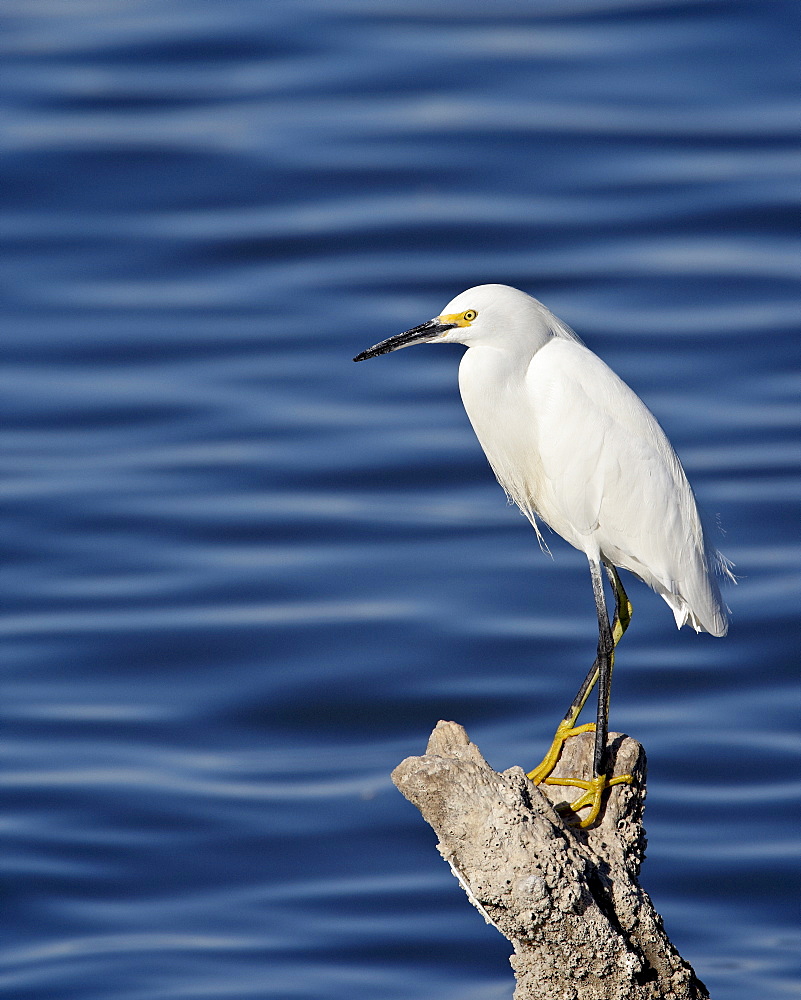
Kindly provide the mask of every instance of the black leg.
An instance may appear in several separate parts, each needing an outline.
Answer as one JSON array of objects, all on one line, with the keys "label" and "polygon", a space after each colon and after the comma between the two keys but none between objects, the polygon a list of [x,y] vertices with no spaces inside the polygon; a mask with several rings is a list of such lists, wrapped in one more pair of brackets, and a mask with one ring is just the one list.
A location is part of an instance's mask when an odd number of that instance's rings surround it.
[{"label": "black leg", "polygon": [[590,568],[598,621],[599,633],[597,654],[598,672],[598,700],[595,735],[594,762],[594,773],[596,777],[605,774],[605,754],[608,730],[608,719],[614,644],[613,634],[609,622],[603,586],[600,562],[590,561]]},{"label": "black leg", "polygon": [[[611,565],[603,564],[612,585],[615,596],[615,614],[612,626],[613,643],[615,647],[626,630],[630,622],[632,612],[632,608],[616,569]],[[575,726],[578,717],[599,677],[599,661],[597,656],[563,719],[563,725],[570,727]]]},{"label": "black leg", "polygon": [[613,640],[615,648],[630,624],[633,609],[615,567],[605,563],[604,567],[614,590],[615,598],[615,615],[612,625]]},{"label": "black leg", "polygon": [[[536,784],[576,786],[586,792],[568,807],[574,812],[589,806],[590,811],[580,825],[584,827],[590,826],[600,813],[603,790],[612,786],[633,781],[630,775],[621,775],[610,779],[606,777],[605,749],[608,738],[608,720],[611,678],[614,661],[614,649],[630,623],[632,608],[615,568],[608,564],[603,564],[615,593],[615,615],[610,629],[599,563],[590,562],[590,566],[599,624],[598,652],[595,660],[563,720],[559,725],[550,748],[542,762],[528,776]],[[552,778],[551,774],[559,758],[563,744],[569,737],[593,731],[595,736],[592,779]],[[597,722],[576,727],[576,722],[596,682],[599,682]]]}]

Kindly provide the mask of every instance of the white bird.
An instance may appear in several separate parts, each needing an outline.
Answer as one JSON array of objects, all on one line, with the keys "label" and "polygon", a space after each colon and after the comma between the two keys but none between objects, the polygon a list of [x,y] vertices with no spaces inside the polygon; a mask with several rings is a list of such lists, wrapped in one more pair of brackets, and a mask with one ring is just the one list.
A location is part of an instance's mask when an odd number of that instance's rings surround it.
[{"label": "white bird", "polygon": [[[359,361],[419,343],[458,343],[467,346],[459,367],[459,384],[464,407],[497,480],[533,524],[542,545],[538,518],[588,557],[599,625],[597,657],[540,766],[529,775],[536,783],[577,784],[586,791],[570,808],[591,807],[581,826],[587,826],[598,816],[604,787],[631,780],[629,775],[608,779],[604,762],[608,720],[609,692],[615,647],[629,623],[631,607],[615,568],[627,569],[661,595],[672,610],[678,628],[688,622],[696,631],[723,637],[727,630],[727,614],[715,578],[715,569],[731,577],[728,563],[706,541],[693,492],[678,458],[660,425],[638,396],[563,323],[538,300],[510,286],[487,283],[457,294],[438,317],[379,343],[353,359]],[[565,739],[577,733],[595,730],[594,774],[591,781],[565,782],[549,778]],[[597,680],[598,691],[597,723],[576,727],[576,720]],[[602,564],[612,583],[617,608],[610,627],[602,579]]]}]

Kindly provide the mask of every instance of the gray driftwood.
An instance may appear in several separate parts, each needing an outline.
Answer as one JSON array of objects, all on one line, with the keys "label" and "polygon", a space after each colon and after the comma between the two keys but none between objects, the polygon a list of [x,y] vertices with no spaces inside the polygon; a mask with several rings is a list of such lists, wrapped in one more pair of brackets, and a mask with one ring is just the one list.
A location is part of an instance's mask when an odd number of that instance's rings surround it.
[{"label": "gray driftwood", "polygon": [[[645,845],[642,818],[645,790],[646,759],[642,746],[627,736],[610,733],[610,755],[614,774],[633,773],[636,784],[615,786],[595,827],[583,831],[562,818],[554,806],[580,793],[566,786],[534,786],[519,766],[499,774],[491,769],[461,726],[452,722],[440,722],[432,733],[425,756],[407,758],[393,772],[392,779],[403,795],[416,805],[439,838],[438,848],[476,908],[515,946],[511,962],[517,981],[515,1000],[705,1000],[709,992],[668,940],[657,912],[637,880]],[[592,754],[591,734],[568,739],[555,775],[585,777]]]}]

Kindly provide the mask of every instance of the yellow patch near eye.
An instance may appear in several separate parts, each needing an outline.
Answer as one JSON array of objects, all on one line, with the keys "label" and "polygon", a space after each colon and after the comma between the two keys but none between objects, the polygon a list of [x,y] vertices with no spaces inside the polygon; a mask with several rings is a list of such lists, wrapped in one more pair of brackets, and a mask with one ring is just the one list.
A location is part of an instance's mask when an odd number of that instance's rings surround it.
[{"label": "yellow patch near eye", "polygon": [[451,324],[460,327],[465,327],[470,326],[471,322],[478,316],[476,310],[469,310],[460,314],[448,314],[439,316],[438,321],[447,324]]}]

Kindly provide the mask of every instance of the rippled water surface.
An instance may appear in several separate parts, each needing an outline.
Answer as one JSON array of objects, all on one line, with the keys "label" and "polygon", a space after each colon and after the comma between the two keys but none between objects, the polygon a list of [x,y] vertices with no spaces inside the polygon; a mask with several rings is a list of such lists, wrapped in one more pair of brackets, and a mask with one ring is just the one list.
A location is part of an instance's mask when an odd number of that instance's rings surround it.
[{"label": "rippled water surface", "polygon": [[551,560],[494,482],[457,398],[458,347],[418,348],[354,367],[356,351],[435,315],[458,290],[492,280],[520,286],[544,300],[639,392],[664,424],[741,580],[726,592],[734,623],[725,641],[676,630],[665,603],[632,581],[636,618],[618,658],[611,724],[641,739],[649,752],[648,858],[643,877],[674,941],[718,999],[753,1000],[800,995],[797,922],[799,836],[799,431],[797,57],[800,4],[640,0],[508,2],[181,0],[10,0],[1,45],[4,66],[2,468],[4,711],[3,822],[7,915],[0,985],[8,997],[142,1000],[257,997],[305,1000],[510,1000],[509,945],[473,911],[434,849],[434,836],[388,781],[391,768],[419,751],[439,717],[462,721],[496,768],[535,763],[594,653],[594,614],[585,558],[553,537]]}]

